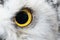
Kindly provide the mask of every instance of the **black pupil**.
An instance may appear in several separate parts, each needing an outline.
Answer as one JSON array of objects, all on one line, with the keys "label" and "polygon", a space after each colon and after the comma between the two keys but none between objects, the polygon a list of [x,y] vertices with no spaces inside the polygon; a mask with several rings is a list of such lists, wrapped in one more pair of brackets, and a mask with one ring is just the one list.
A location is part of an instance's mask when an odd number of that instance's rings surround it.
[{"label": "black pupil", "polygon": [[28,16],[26,12],[22,11],[21,11],[17,13],[16,16],[16,21],[21,24],[23,24],[27,22],[28,18]]}]

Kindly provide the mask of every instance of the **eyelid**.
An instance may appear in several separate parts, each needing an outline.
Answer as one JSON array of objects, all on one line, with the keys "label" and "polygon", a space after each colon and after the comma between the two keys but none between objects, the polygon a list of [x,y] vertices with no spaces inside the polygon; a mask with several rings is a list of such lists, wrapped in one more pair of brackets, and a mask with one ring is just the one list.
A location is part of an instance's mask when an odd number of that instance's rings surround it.
[{"label": "eyelid", "polygon": [[20,10],[27,9],[29,12],[33,13],[33,9],[28,7],[24,7]]}]

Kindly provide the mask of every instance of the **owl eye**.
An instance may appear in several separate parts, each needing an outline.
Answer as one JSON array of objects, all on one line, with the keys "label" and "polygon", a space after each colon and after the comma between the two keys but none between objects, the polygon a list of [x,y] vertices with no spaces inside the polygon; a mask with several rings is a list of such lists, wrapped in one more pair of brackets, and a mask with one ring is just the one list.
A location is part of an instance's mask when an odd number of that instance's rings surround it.
[{"label": "owl eye", "polygon": [[32,12],[28,10],[31,10],[27,8],[23,8],[21,11],[17,12],[16,17],[15,15],[15,20],[14,20],[16,25],[20,27],[25,27],[31,23],[32,19]]}]

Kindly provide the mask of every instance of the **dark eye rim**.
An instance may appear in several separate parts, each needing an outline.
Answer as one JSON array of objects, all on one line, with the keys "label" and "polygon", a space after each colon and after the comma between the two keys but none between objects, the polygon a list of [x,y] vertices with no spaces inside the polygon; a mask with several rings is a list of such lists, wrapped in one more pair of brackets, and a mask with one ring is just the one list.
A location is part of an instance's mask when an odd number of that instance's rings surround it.
[{"label": "dark eye rim", "polygon": [[[20,27],[26,27],[27,26],[32,22],[33,18],[31,10],[27,8],[25,8],[20,11],[22,11],[27,12],[28,18],[29,18],[27,22],[23,24],[21,24],[17,22],[15,17],[14,16],[15,24]],[[29,20],[30,20],[30,21],[29,22]],[[17,25],[17,24],[18,24],[19,25]]]}]

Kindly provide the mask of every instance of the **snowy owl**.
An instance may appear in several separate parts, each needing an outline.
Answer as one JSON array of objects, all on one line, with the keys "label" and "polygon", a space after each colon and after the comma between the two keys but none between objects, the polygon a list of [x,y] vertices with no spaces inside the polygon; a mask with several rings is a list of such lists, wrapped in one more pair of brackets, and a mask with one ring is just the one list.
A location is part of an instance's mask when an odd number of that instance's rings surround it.
[{"label": "snowy owl", "polygon": [[60,30],[59,32],[60,28],[59,30],[60,21],[59,17],[60,17],[59,15],[60,11],[59,13],[60,9],[60,6],[59,8],[60,4],[60,1],[58,0],[0,0],[0,40],[59,40],[60,35],[59,37],[60,32],[59,34]]}]

